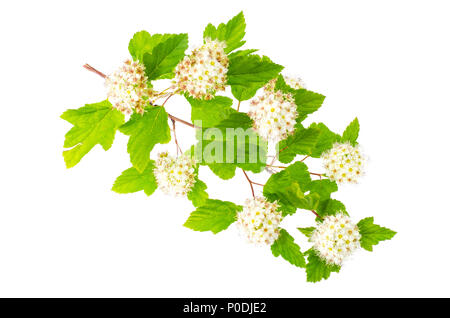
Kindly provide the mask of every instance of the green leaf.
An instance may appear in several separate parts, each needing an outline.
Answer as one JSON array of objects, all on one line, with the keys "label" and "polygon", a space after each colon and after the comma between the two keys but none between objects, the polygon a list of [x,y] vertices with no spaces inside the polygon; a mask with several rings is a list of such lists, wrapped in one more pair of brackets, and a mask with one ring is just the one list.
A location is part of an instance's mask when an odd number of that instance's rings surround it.
[{"label": "green leaf", "polygon": [[318,110],[324,102],[325,96],[305,89],[299,89],[295,91],[294,99],[295,97],[295,102],[297,106],[298,115],[297,122],[303,121],[307,116],[307,115],[312,113]]},{"label": "green leaf", "polygon": [[311,180],[307,166],[301,162],[296,162],[289,166],[282,171],[272,175],[266,183],[263,189],[263,195],[271,202],[277,200],[280,205],[280,209],[285,217],[285,215],[296,213],[295,212],[297,208],[304,208],[314,203],[313,200],[319,200],[313,196],[309,196],[305,197],[304,193],[308,187]]},{"label": "green leaf", "polygon": [[330,199],[331,193],[335,192],[339,189],[335,181],[331,181],[328,179],[323,179],[321,180],[315,180],[310,183],[308,187],[310,191],[310,193],[316,193],[320,196],[320,201],[322,201]]},{"label": "green leaf", "polygon": [[314,250],[310,250],[306,253],[308,254],[308,262],[306,265],[307,282],[318,282],[323,279],[328,279],[332,271],[333,272],[340,272],[340,266],[336,265],[330,265],[328,264],[318,256]]},{"label": "green leaf", "polygon": [[[207,128],[208,127],[214,127],[222,121],[228,118],[232,114],[237,112],[232,108],[233,100],[227,97],[221,96],[217,96],[210,100],[200,99],[196,99],[186,96],[186,100],[187,99],[191,106],[191,120],[193,124],[196,121],[201,121],[202,123],[201,127]],[[196,126],[199,126],[197,122]]]},{"label": "green leaf", "polygon": [[354,146],[356,143],[357,137],[358,139],[359,131],[360,127],[359,122],[357,118],[355,118],[347,127],[344,132],[342,136],[342,140],[343,142],[348,141]]},{"label": "green leaf", "polygon": [[188,192],[187,197],[191,202],[192,200],[192,204],[196,207],[203,205],[207,200],[209,196],[207,192],[205,191],[207,188],[206,184],[200,180],[196,176],[194,185],[191,190],[191,191]]},{"label": "green leaf", "polygon": [[288,163],[292,161],[298,155],[311,155],[312,152],[318,140],[320,134],[320,130],[315,128],[310,128],[306,129],[298,127],[295,131],[293,135],[288,136],[288,138],[279,142],[278,146],[279,152],[279,161],[283,163]]},{"label": "green leaf", "polygon": [[118,127],[122,125],[124,121],[124,115],[120,112],[113,108],[109,101],[106,100],[99,103],[92,104],[88,104],[78,109],[69,109],[62,114],[61,118],[74,125],[65,136],[64,148],[72,148],[63,152],[66,167],[70,168],[76,165],[95,145],[100,144],[106,152],[111,147]]},{"label": "green leaf", "polygon": [[224,180],[232,179],[235,175],[235,171],[237,166],[234,164],[214,163],[210,164],[208,164],[208,166],[213,173],[219,177]]},{"label": "green leaf", "polygon": [[319,129],[320,133],[314,148],[313,149],[311,155],[311,157],[318,158],[322,155],[323,152],[332,148],[334,143],[340,141],[341,139],[340,135],[334,133],[327,128],[327,126],[322,123],[312,123],[309,128],[315,129]]},{"label": "green leaf", "polygon": [[213,40],[225,41],[226,43],[225,53],[228,53],[240,47],[245,44],[245,41],[241,41],[245,34],[245,29],[246,25],[244,16],[242,11],[240,13],[227,22],[227,24],[221,23],[216,29],[212,24],[208,24],[203,34],[204,39],[209,38]]},{"label": "green leaf", "polygon": [[155,34],[151,35],[146,31],[141,31],[134,34],[133,38],[130,40],[128,48],[130,53],[134,60],[143,61],[143,57],[145,53],[151,53],[154,47],[160,43],[166,40],[175,34]]},{"label": "green leaf", "polygon": [[239,56],[235,56],[229,59],[229,68],[227,73],[228,83],[231,87],[232,92],[235,98],[241,101],[249,99],[254,96],[257,90],[265,85],[270,80],[276,77],[277,75],[283,68],[282,66],[274,63],[266,56],[261,57],[253,54],[251,55]]},{"label": "green leaf", "polygon": [[215,234],[228,228],[236,219],[237,212],[242,210],[241,206],[236,205],[232,202],[208,199],[204,204],[193,211],[184,225],[184,226],[196,231],[210,231]]},{"label": "green leaf", "polygon": [[307,237],[310,238],[315,230],[317,228],[313,227],[308,227],[304,228],[297,228],[299,231]]},{"label": "green leaf", "polygon": [[294,238],[285,230],[281,229],[279,236],[275,242],[271,246],[271,250],[274,256],[277,257],[281,255],[284,259],[293,265],[304,268],[306,264],[304,257],[300,250],[300,247],[294,242]]},{"label": "green leaf", "polygon": [[344,204],[341,202],[337,200],[333,199],[328,199],[326,200],[320,201],[316,211],[321,217],[324,217],[330,215],[335,215],[341,212],[345,214],[347,214],[347,212]]},{"label": "green leaf", "polygon": [[374,217],[369,217],[359,221],[357,225],[359,229],[361,236],[360,243],[363,248],[369,251],[373,251],[373,245],[377,245],[380,241],[392,239],[395,236],[396,232],[384,227],[374,224]]},{"label": "green leaf", "polygon": [[[201,165],[212,165],[222,172],[225,170],[226,174],[226,178],[233,176],[235,168],[237,167],[257,173],[261,172],[265,168],[267,159],[267,142],[258,136],[251,127],[252,121],[247,114],[235,112],[231,113],[229,117],[223,120],[213,128],[198,129],[196,133],[196,137],[198,141],[195,152],[196,158]],[[228,167],[222,166],[216,166],[217,165],[229,165]],[[216,168],[210,168],[214,171]]]},{"label": "green leaf", "polygon": [[149,80],[173,78],[174,74],[173,71],[179,62],[183,59],[185,50],[188,48],[188,38],[187,34],[176,34],[161,40],[161,42],[155,46],[151,53],[144,53],[143,62],[146,68],[146,73]]},{"label": "green leaf", "polygon": [[137,169],[133,167],[123,171],[121,175],[116,179],[112,188],[113,191],[119,193],[132,193],[144,190],[145,194],[150,195],[157,189],[157,183],[155,177],[153,173],[154,165],[154,161],[150,160],[145,170],[141,174]]},{"label": "green leaf", "polygon": [[146,108],[143,115],[135,113],[131,116],[130,120],[121,127],[120,131],[130,137],[128,143],[127,150],[130,155],[130,159],[132,164],[139,172],[143,172],[147,165],[150,159],[150,152],[157,143],[167,143],[171,140],[170,129],[168,123],[168,116],[163,107],[157,106],[151,106]]},{"label": "green leaf", "polygon": [[258,51],[257,49],[249,49],[245,50],[241,50],[233,52],[228,55],[229,58],[234,58],[238,56],[245,56]]}]

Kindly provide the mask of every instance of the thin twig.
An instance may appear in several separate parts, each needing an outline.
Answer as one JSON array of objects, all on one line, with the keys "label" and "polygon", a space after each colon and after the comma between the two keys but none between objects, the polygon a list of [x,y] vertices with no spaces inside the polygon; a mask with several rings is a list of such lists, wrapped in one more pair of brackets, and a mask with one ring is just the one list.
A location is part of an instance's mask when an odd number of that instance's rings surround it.
[{"label": "thin twig", "polygon": [[264,186],[266,185],[258,183],[251,181],[251,183],[257,185],[265,187]]},{"label": "thin twig", "polygon": [[253,197],[255,198],[254,190],[253,187],[252,182],[249,178],[244,169],[242,169],[243,172],[245,176],[249,183]]},{"label": "thin twig", "polygon": [[[106,75],[88,64],[83,65],[83,67],[88,70],[104,78],[106,77]],[[168,113],[168,117],[171,118],[171,119],[182,123],[193,128],[199,128],[193,125],[193,124],[181,119],[174,116]]]},{"label": "thin twig", "polygon": [[238,101],[237,110],[238,112],[240,108],[240,105],[241,101]]},{"label": "thin twig", "polygon": [[316,216],[317,217],[321,219],[322,221],[323,219],[316,211],[312,210],[310,211],[313,212]]},{"label": "thin twig", "polygon": [[308,155],[306,156],[301,160],[299,161],[302,162],[308,158],[309,157],[311,156]]},{"label": "thin twig", "polygon": [[106,75],[88,64],[84,64],[83,67],[88,70],[104,78],[106,78]]},{"label": "thin twig", "polygon": [[179,145],[176,134],[176,129],[175,120],[171,119],[173,127],[173,131],[174,139],[177,149],[177,158],[180,152],[182,154],[183,152],[180,146]]}]

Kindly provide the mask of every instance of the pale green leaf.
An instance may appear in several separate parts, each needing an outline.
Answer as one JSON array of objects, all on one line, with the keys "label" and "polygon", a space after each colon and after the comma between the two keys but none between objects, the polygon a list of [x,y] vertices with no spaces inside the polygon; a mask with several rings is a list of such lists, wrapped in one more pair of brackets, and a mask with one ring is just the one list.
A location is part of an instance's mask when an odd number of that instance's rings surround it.
[{"label": "pale green leaf", "polygon": [[207,188],[206,184],[200,180],[196,176],[195,181],[195,182],[191,190],[187,193],[187,197],[192,203],[195,207],[197,207],[203,205],[207,200],[209,196],[207,192],[205,191]]},{"label": "pale green leaf", "polygon": [[347,141],[351,143],[353,145],[355,145],[359,134],[359,131],[360,127],[359,122],[357,118],[355,118],[347,127],[344,132],[342,136],[342,142],[346,142]]},{"label": "pale green leaf", "polygon": [[143,172],[147,165],[150,159],[150,152],[157,143],[167,143],[171,140],[170,129],[168,123],[168,116],[163,107],[157,106],[151,106],[146,108],[143,115],[136,113],[131,116],[130,120],[121,127],[120,131],[130,137],[128,143],[127,149],[130,156],[131,163],[139,172]]},{"label": "pale green leaf", "polygon": [[283,67],[274,63],[266,56],[261,57],[253,54],[254,55],[235,56],[229,60],[229,67],[227,75],[228,79],[228,84],[231,85],[232,92],[235,97],[236,98],[241,101],[249,99],[254,96],[257,90],[265,85],[270,80],[276,77]]},{"label": "pale green leaf", "polygon": [[63,152],[66,167],[70,168],[76,165],[95,145],[100,144],[104,150],[108,150],[112,146],[116,131],[124,122],[124,115],[120,112],[113,108],[109,101],[106,100],[99,103],[92,104],[88,104],[78,109],[69,109],[62,114],[61,118],[69,122],[74,125],[65,136],[64,148],[71,148]]},{"label": "pale green leaf", "polygon": [[315,230],[317,228],[313,227],[307,227],[303,228],[297,228],[299,231],[307,237],[310,238]]},{"label": "pale green leaf", "polygon": [[300,247],[294,242],[294,238],[285,230],[281,228],[279,236],[275,242],[271,246],[271,250],[274,256],[276,257],[280,256],[293,265],[300,267],[305,267],[305,260],[303,255],[300,250]]},{"label": "pale green leaf", "polygon": [[217,125],[222,121],[228,118],[232,114],[237,112],[232,108],[233,100],[227,97],[221,96],[217,96],[210,100],[200,99],[196,99],[186,96],[186,98],[191,106],[191,120],[196,126],[200,127],[198,121],[201,121],[201,127],[207,128],[208,127],[213,127]]},{"label": "pale green leaf", "polygon": [[210,231],[215,234],[228,228],[236,219],[237,212],[242,210],[241,206],[236,205],[232,202],[208,199],[204,204],[193,211],[184,225],[184,226],[196,231]]},{"label": "pale green leaf", "polygon": [[143,62],[143,57],[145,53],[151,53],[156,45],[166,40],[175,34],[154,34],[152,35],[146,31],[141,31],[134,34],[133,38],[130,40],[128,48],[130,53],[134,60],[139,60],[137,61]]},{"label": "pale green leaf", "polygon": [[145,194],[150,195],[157,189],[157,183],[155,177],[153,173],[154,165],[154,161],[150,160],[145,170],[141,174],[137,169],[133,167],[123,171],[121,175],[115,180],[112,190],[118,193],[132,193],[144,190]]},{"label": "pale green leaf", "polygon": [[280,141],[278,145],[279,153],[279,161],[283,163],[288,163],[295,159],[295,155],[311,155],[312,152],[318,140],[320,134],[320,130],[315,128],[310,128],[306,129],[299,127],[295,130],[294,135],[290,135],[287,139]]},{"label": "pale green leaf", "polygon": [[331,273],[340,271],[340,266],[327,264],[324,260],[319,257],[314,250],[310,250],[306,252],[308,256],[308,262],[306,265],[307,282],[318,282],[323,279],[328,279]]},{"label": "pale green leaf", "polygon": [[242,40],[245,34],[245,28],[246,26],[244,17],[243,12],[241,12],[226,23],[228,24],[221,23],[216,29],[211,23],[206,27],[203,35],[204,39],[209,38],[213,40],[217,40],[226,42],[225,53],[228,53],[240,47],[246,43]]},{"label": "pale green leaf", "polygon": [[145,53],[143,57],[143,62],[146,69],[146,74],[149,80],[172,78],[174,74],[174,70],[178,63],[183,59],[185,50],[188,48],[188,38],[187,34],[176,34],[164,39],[154,47],[151,53]]},{"label": "pale green leaf", "polygon": [[374,217],[369,217],[359,221],[357,225],[361,236],[360,243],[363,248],[369,251],[373,251],[373,245],[377,245],[380,241],[389,240],[395,236],[396,232],[384,227],[374,224]]}]

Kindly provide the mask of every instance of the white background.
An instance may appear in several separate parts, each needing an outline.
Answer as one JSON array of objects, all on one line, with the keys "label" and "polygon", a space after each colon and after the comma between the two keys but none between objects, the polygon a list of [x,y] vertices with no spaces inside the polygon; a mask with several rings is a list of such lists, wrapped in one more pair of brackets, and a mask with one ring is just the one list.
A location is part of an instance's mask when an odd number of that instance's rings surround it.
[{"label": "white background", "polygon": [[[26,1],[4,2],[0,11],[1,48],[0,52],[1,110],[0,289],[0,296],[103,296],[264,297],[363,296],[449,296],[450,226],[449,196],[448,137],[450,71],[449,12],[448,1],[146,1]],[[128,42],[134,32],[144,29],[152,33],[189,33],[190,47],[200,44],[204,26],[224,22],[243,9],[247,23],[246,48],[256,48],[287,68],[286,74],[302,76],[309,88],[327,96],[325,103],[307,122],[322,121],[339,133],[357,115],[362,126],[359,141],[370,158],[367,175],[358,186],[343,186],[335,197],[344,202],[355,221],[367,216],[375,216],[375,222],[398,231],[396,238],[373,247],[375,252],[360,251],[327,281],[315,284],[306,283],[304,270],[272,256],[269,248],[255,248],[243,242],[234,227],[217,235],[192,231],[181,226],[193,208],[188,200],[166,197],[158,191],[149,198],[143,193],[120,195],[110,191],[114,179],[129,166],[125,136],[117,134],[113,147],[106,153],[98,145],[74,168],[66,170],[61,153],[65,132],[72,126],[58,117],[63,111],[106,99],[102,79],[80,67],[87,62],[106,73],[112,72],[128,55]],[[199,176],[208,183],[210,196],[241,204],[252,193],[240,170],[234,179],[224,182],[204,167]],[[310,246],[295,227],[313,225],[312,213],[299,211],[282,222],[304,250]],[[189,120],[189,105],[180,98],[174,98],[168,107],[170,113]],[[186,149],[193,141],[193,131],[178,125],[182,148]],[[264,182],[267,175],[257,175],[253,180]],[[162,147],[174,152],[173,143]]]}]

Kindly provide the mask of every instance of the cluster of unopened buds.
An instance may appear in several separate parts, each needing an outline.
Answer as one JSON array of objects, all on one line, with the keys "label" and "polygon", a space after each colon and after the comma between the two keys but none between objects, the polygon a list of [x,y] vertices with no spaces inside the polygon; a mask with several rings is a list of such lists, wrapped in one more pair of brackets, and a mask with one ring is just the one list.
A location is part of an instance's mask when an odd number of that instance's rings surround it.
[{"label": "cluster of unopened buds", "polygon": [[277,211],[279,207],[277,202],[270,202],[261,197],[254,197],[256,198],[246,200],[242,211],[238,213],[237,219],[237,223],[243,235],[247,238],[249,242],[257,244],[265,244],[270,245],[279,237],[279,225],[282,219],[281,211]]},{"label": "cluster of unopened buds", "polygon": [[108,99],[111,103],[113,107],[126,114],[131,114],[134,110],[138,113],[142,113],[150,98],[154,96],[155,92],[147,85],[148,79],[145,73],[145,66],[137,61],[134,61],[127,59],[123,65],[110,75],[105,77],[105,87],[106,85]]},{"label": "cluster of unopened buds", "polygon": [[185,57],[177,66],[175,70],[175,81],[181,91],[186,92],[192,97],[198,99],[204,99],[208,100],[213,98],[214,94],[218,91],[224,91],[227,79],[226,75],[228,70],[228,58],[224,50],[226,43],[209,39],[205,39],[205,43],[192,51],[191,55]]},{"label": "cluster of unopened buds", "polygon": [[177,157],[172,157],[167,152],[163,152],[159,154],[155,163],[154,174],[159,188],[166,194],[177,196],[184,196],[191,190],[195,182],[195,160],[186,155],[181,155]]}]

